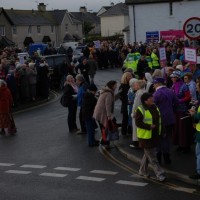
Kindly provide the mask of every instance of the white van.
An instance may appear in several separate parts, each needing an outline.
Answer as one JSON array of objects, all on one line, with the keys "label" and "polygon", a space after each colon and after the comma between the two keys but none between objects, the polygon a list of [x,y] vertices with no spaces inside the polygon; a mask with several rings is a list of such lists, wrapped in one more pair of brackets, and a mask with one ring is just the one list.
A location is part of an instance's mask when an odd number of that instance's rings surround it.
[{"label": "white van", "polygon": [[70,46],[73,50],[77,49],[75,48],[78,47],[78,42],[67,42],[60,44],[67,50]]}]

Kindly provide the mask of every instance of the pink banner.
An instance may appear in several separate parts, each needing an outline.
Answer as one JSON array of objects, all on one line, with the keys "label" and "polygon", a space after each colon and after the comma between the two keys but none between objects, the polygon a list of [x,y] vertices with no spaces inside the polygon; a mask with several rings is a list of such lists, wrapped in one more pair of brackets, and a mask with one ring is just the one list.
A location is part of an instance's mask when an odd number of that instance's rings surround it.
[{"label": "pink banner", "polygon": [[183,30],[171,30],[167,31],[160,31],[160,38],[166,41],[171,41],[175,39],[177,39],[184,38],[184,34]]}]

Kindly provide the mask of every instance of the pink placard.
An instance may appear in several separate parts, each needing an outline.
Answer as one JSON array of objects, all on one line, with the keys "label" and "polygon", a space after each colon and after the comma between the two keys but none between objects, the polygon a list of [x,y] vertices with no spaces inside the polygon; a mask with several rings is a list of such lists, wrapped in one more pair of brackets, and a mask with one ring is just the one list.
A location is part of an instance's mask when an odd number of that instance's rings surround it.
[{"label": "pink placard", "polygon": [[177,39],[184,38],[184,32],[181,30],[171,30],[167,31],[160,31],[160,38],[161,38],[166,41],[171,41]]}]

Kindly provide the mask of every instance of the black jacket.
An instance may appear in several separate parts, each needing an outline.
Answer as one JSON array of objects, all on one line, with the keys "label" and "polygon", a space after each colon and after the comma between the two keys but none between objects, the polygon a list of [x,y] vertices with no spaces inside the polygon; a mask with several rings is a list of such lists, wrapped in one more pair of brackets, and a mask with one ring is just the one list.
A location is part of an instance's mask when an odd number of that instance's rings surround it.
[{"label": "black jacket", "polygon": [[97,101],[97,100],[94,94],[89,91],[87,91],[84,96],[84,98],[82,108],[82,116],[84,120],[87,120],[88,118],[92,118],[93,114]]}]

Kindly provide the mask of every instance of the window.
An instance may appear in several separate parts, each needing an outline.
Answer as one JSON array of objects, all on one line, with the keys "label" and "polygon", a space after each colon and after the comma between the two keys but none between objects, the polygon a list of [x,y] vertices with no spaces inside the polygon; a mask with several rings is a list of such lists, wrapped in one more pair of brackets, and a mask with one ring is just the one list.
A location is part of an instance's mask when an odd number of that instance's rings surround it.
[{"label": "window", "polygon": [[37,26],[37,33],[41,33],[41,26]]},{"label": "window", "polygon": [[5,36],[5,26],[0,26],[0,36]]},{"label": "window", "polygon": [[13,34],[17,34],[17,27],[15,26],[13,26]]},{"label": "window", "polygon": [[169,8],[170,16],[174,15],[173,14],[173,5],[172,1],[170,2],[169,3]]},{"label": "window", "polygon": [[65,24],[65,30],[67,33],[68,29],[68,24]]},{"label": "window", "polygon": [[52,24],[51,29],[51,33],[54,33],[54,26]]},{"label": "window", "polygon": [[32,28],[31,24],[28,28],[28,34],[31,34],[32,32]]}]

